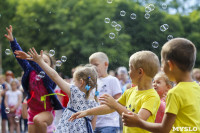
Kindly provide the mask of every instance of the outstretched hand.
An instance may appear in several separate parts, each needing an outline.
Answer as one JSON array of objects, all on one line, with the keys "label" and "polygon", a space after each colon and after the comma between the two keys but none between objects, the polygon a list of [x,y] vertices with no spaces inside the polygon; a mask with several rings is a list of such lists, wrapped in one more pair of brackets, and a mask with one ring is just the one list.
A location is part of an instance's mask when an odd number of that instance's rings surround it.
[{"label": "outstretched hand", "polygon": [[10,25],[8,29],[6,26],[6,29],[8,33],[8,34],[3,35],[10,41],[13,41],[14,40],[12,32],[12,26]]},{"label": "outstretched hand", "polygon": [[29,60],[37,62],[37,63],[43,60],[42,56],[43,58],[43,50],[40,51],[40,55],[38,55],[37,50],[36,52],[35,48],[30,49],[32,48],[30,48],[28,52],[29,57],[25,59]]},{"label": "outstretched hand", "polygon": [[87,116],[87,115],[86,111],[82,111],[78,112],[72,115],[69,119],[69,121],[73,121],[73,120]]},{"label": "outstretched hand", "polygon": [[122,116],[122,121],[125,126],[134,127],[139,127],[139,125],[141,121],[137,114],[136,114],[132,112],[128,112],[128,114],[125,114],[123,111]]},{"label": "outstretched hand", "polygon": [[24,59],[30,58],[32,57],[23,51],[19,51],[17,50],[13,53],[15,54],[17,58]]},{"label": "outstretched hand", "polygon": [[102,97],[101,95],[99,99],[101,104],[105,104],[110,107],[114,109],[117,105],[118,104],[116,100],[117,99],[115,99],[111,96],[107,94],[103,94]]}]

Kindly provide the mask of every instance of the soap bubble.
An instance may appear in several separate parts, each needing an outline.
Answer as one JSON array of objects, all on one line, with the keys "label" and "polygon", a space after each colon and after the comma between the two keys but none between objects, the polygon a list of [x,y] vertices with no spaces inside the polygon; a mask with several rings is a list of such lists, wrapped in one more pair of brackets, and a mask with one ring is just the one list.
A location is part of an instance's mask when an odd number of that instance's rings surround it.
[{"label": "soap bubble", "polygon": [[116,21],[112,21],[111,26],[114,27],[118,24],[117,23]]},{"label": "soap bubble", "polygon": [[174,38],[173,37],[172,35],[168,35],[167,38],[168,41]]},{"label": "soap bubble", "polygon": [[15,116],[15,118],[14,118],[16,123],[18,123],[20,120],[19,116]]},{"label": "soap bubble", "polygon": [[44,78],[45,77],[45,73],[46,72],[42,71],[37,75],[41,78]]},{"label": "soap bubble", "polygon": [[153,49],[154,48],[158,48],[159,44],[157,41],[154,41],[152,44]]},{"label": "soap bubble", "polygon": [[116,32],[117,31],[120,31],[121,29],[121,25],[119,24],[118,23],[115,27]]},{"label": "soap bubble", "polygon": [[149,19],[150,18],[150,14],[148,13],[146,13],[145,16],[146,19]]},{"label": "soap bubble", "polygon": [[150,4],[149,6],[152,12],[155,8],[154,4]]},{"label": "soap bubble", "polygon": [[53,12],[49,11],[49,15],[50,14]]},{"label": "soap bubble", "polygon": [[150,11],[151,13],[151,8],[148,6],[145,7],[145,12],[149,13]]},{"label": "soap bubble", "polygon": [[40,81],[41,79],[42,78],[38,75],[36,75],[35,79],[37,80],[35,81]]},{"label": "soap bubble", "polygon": [[10,55],[11,54],[11,50],[10,49],[6,49],[5,52],[6,55]]},{"label": "soap bubble", "polygon": [[120,15],[123,16],[127,15],[126,14],[126,13],[123,9],[121,12],[120,10]]},{"label": "soap bubble", "polygon": [[164,24],[160,26],[160,30],[163,32],[167,30],[169,27],[169,25],[168,24]]},{"label": "soap bubble", "polygon": [[136,14],[134,13],[133,12],[130,16],[130,18],[134,20],[135,18],[136,20]]},{"label": "soap bubble", "polygon": [[67,58],[66,56],[62,56],[61,59],[62,62],[66,62]]},{"label": "soap bubble", "polygon": [[167,4],[163,3],[162,6],[163,9],[167,9]]},{"label": "soap bubble", "polygon": [[105,23],[109,23],[110,21],[110,19],[109,18],[105,18],[104,21]]},{"label": "soap bubble", "polygon": [[65,34],[63,33],[65,32],[61,32],[61,35]]},{"label": "soap bubble", "polygon": [[110,39],[114,39],[115,38],[115,34],[111,32],[109,35],[109,37]]},{"label": "soap bubble", "polygon": [[111,4],[113,0],[107,0],[107,3]]},{"label": "soap bubble", "polygon": [[49,54],[51,57],[55,55],[55,50],[51,49],[49,52]]},{"label": "soap bubble", "polygon": [[5,108],[5,112],[6,114],[10,113],[10,108]]},{"label": "soap bubble", "polygon": [[56,61],[56,66],[59,67],[62,65],[62,62],[59,60]]}]

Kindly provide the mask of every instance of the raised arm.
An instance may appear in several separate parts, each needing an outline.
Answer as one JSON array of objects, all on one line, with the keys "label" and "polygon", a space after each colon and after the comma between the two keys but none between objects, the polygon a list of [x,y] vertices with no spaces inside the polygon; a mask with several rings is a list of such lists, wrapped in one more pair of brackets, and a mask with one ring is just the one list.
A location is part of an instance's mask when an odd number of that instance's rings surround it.
[{"label": "raised arm", "polygon": [[[8,34],[3,35],[10,41],[11,48],[13,52],[13,53],[18,50],[18,51],[22,51],[22,49],[18,43],[17,43],[16,39],[13,38],[12,30],[12,26],[10,25],[8,29],[6,26],[6,29],[8,33]],[[30,67],[31,69],[31,67],[28,61],[23,59],[16,58],[17,60],[20,65],[24,71],[28,70]],[[16,57],[16,54],[14,54],[15,56]]]},{"label": "raised arm", "polygon": [[65,81],[65,80],[61,78],[57,72],[47,64],[44,61],[42,57],[43,57],[43,51],[41,50],[40,54],[42,55],[38,55],[38,54],[34,48],[30,49],[30,52],[27,53],[31,56],[31,58],[27,58],[27,60],[35,61],[44,71],[59,87],[61,89],[66,93],[67,93],[70,98],[71,93],[70,95],[70,84]]}]

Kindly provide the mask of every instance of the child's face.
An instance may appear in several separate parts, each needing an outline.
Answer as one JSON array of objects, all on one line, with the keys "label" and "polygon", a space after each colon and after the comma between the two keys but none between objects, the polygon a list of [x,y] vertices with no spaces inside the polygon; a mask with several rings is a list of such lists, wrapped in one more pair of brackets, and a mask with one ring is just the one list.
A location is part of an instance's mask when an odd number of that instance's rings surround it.
[{"label": "child's face", "polygon": [[12,90],[17,90],[17,83],[16,82],[12,82],[11,85]]},{"label": "child's face", "polygon": [[99,59],[93,59],[93,61],[92,59],[90,63],[95,66],[99,77],[103,77],[103,74],[107,73],[107,69],[108,65],[107,67],[106,62],[102,61]]},{"label": "child's face", "polygon": [[84,92],[84,88],[83,90],[82,87],[81,81],[78,80],[74,74],[73,79],[74,85],[78,87],[80,90],[80,91]]},{"label": "child's face", "polygon": [[43,54],[43,58],[44,62],[50,66],[51,66],[51,62],[49,58],[46,54]]},{"label": "child's face", "polygon": [[156,76],[155,77],[153,82],[153,86],[155,90],[156,90],[160,97],[163,97],[168,88],[168,87],[164,78]]},{"label": "child's face", "polygon": [[134,68],[134,67],[129,64],[129,75],[131,79],[133,84],[138,85],[138,78],[139,74],[138,76],[138,70]]}]

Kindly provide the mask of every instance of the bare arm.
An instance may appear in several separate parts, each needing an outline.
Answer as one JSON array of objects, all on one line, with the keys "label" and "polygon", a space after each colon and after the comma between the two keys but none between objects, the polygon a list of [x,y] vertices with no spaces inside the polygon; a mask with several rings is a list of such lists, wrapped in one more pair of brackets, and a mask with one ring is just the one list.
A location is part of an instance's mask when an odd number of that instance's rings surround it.
[{"label": "bare arm", "polygon": [[97,116],[94,116],[94,117],[91,122],[93,130],[96,128],[96,124]]},{"label": "bare arm", "polygon": [[90,115],[103,115],[111,113],[115,111],[115,110],[106,105],[101,105],[101,106],[90,109],[83,111],[78,112],[72,115],[69,119],[69,121],[74,121],[72,120],[80,118]]},{"label": "bare arm", "polygon": [[25,97],[23,104],[22,105],[22,115],[23,119],[27,119],[28,117],[27,106],[27,102]]},{"label": "bare arm", "polygon": [[175,121],[176,117],[176,115],[169,113],[167,113],[164,115],[162,123],[151,123],[141,119],[135,114],[129,114],[131,113],[127,114],[123,113],[122,118],[122,120],[125,126],[136,127],[137,127],[147,130],[151,132],[162,133],[169,133]]},{"label": "bare arm", "polygon": [[5,108],[8,108],[8,102],[7,104],[8,98],[8,97],[5,93],[5,101],[4,99]]},{"label": "bare arm", "polygon": [[43,56],[43,52],[42,50],[40,54],[42,55],[38,55],[38,54],[34,48],[30,49],[30,52],[27,53],[33,58],[26,58],[29,60],[35,61],[45,72],[59,87],[61,89],[70,97],[70,84],[65,81],[65,80],[61,78],[57,72],[47,64],[44,61],[42,57]]}]

